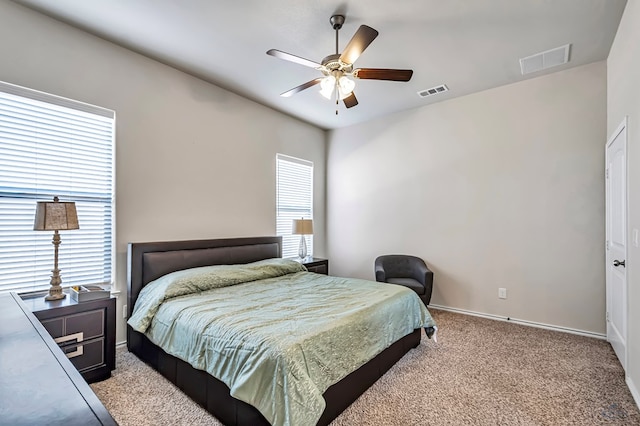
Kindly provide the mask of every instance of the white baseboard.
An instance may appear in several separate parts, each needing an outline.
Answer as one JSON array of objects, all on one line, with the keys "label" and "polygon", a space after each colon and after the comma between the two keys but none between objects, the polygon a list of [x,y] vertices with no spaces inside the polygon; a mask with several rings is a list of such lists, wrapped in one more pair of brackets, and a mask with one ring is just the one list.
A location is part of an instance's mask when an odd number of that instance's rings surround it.
[{"label": "white baseboard", "polygon": [[626,383],[633,397],[638,408],[640,409],[640,393],[629,375],[627,375],[626,378]]},{"label": "white baseboard", "polygon": [[429,304],[429,308],[437,309],[474,316],[495,320],[515,323],[528,326],[573,334],[600,339],[606,340],[606,334],[598,333],[576,329],[537,322],[490,314],[478,312],[462,309],[433,304]]},{"label": "white baseboard", "polygon": [[126,346],[127,343],[126,340],[124,341],[118,342],[117,341],[115,345],[116,347],[117,348],[118,348]]}]

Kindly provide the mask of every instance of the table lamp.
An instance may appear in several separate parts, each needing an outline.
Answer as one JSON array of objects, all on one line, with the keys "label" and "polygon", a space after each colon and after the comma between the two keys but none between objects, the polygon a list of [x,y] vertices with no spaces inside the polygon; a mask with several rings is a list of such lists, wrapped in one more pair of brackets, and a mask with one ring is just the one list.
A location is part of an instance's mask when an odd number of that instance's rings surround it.
[{"label": "table lamp", "polygon": [[293,230],[292,234],[297,235],[301,235],[298,256],[302,259],[306,258],[307,254],[307,249],[306,244],[305,235],[313,235],[313,221],[310,219],[293,219]]},{"label": "table lamp", "polygon": [[33,229],[37,231],[55,231],[52,242],[54,246],[54,268],[52,271],[49,293],[45,296],[45,300],[59,300],[66,297],[62,290],[61,284],[60,271],[58,268],[58,247],[61,242],[59,230],[72,230],[79,229],[76,207],[74,202],[59,202],[58,197],[54,197],[53,202],[37,202],[36,214]]}]

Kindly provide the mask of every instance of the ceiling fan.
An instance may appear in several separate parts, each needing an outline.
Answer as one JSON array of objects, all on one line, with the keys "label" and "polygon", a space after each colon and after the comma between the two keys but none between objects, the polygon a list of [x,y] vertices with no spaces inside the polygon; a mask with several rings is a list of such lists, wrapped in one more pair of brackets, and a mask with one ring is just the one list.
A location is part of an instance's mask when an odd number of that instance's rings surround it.
[{"label": "ceiling fan", "polygon": [[366,25],[361,25],[347,45],[342,54],[338,54],[338,33],[345,21],[345,17],[341,15],[333,15],[329,20],[336,33],[336,53],[326,57],[319,63],[275,49],[265,52],[269,55],[319,70],[324,76],[309,81],[279,95],[286,98],[320,83],[321,89],[320,93],[328,99],[332,99],[335,94],[336,104],[342,99],[347,109],[356,106],[358,102],[353,90],[355,86],[355,79],[385,80],[406,82],[410,80],[413,74],[412,70],[370,68],[353,69],[353,64],[374,39],[379,35],[378,31]]}]

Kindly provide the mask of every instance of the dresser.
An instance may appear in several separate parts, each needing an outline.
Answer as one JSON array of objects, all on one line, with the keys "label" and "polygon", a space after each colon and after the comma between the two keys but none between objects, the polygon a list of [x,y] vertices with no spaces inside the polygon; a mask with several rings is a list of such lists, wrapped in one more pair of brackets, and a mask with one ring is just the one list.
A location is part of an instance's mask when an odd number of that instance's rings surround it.
[{"label": "dresser", "polygon": [[40,322],[21,299],[14,293],[0,294],[0,423],[14,426],[31,425],[65,426],[116,425],[115,421],[74,366]]}]

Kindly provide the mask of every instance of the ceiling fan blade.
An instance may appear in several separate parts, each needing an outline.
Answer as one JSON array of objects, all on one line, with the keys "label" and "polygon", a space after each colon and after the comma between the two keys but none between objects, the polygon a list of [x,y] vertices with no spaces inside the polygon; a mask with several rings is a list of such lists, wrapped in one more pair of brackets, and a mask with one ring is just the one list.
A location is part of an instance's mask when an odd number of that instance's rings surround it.
[{"label": "ceiling fan blade", "polygon": [[360,69],[356,69],[353,73],[354,77],[361,79],[386,80],[408,82],[411,78],[414,70],[386,69],[362,68]]},{"label": "ceiling fan blade", "polygon": [[284,97],[288,97],[292,96],[292,95],[316,85],[321,82],[323,78],[321,77],[307,82],[292,89],[281,94],[280,96]]},{"label": "ceiling fan blade", "polygon": [[271,49],[265,53],[278,58],[296,63],[305,66],[313,68],[320,68],[323,66],[320,64],[307,59],[303,58],[275,49]]},{"label": "ceiling fan blade", "polygon": [[353,64],[374,39],[380,34],[374,29],[365,25],[361,25],[348,44],[341,55],[340,60],[348,64]]},{"label": "ceiling fan blade", "polygon": [[349,96],[343,99],[344,105],[345,103],[346,108],[350,108],[355,106],[358,105],[358,102],[356,97],[354,93],[352,92]]}]

